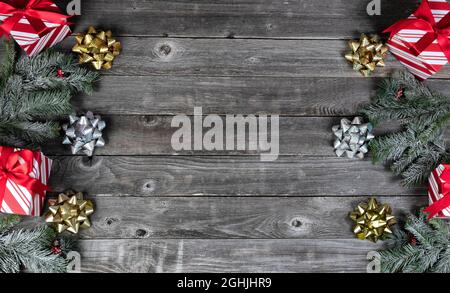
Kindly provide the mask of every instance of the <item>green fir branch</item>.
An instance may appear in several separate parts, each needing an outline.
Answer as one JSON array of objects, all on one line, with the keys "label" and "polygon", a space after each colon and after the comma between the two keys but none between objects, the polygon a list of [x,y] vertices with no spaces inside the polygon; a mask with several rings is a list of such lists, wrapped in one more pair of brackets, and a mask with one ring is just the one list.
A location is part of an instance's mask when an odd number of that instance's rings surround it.
[{"label": "green fir branch", "polygon": [[[65,236],[58,238],[56,232],[45,224],[31,229],[18,228],[14,227],[20,222],[20,217],[15,215],[9,215],[0,219],[0,272],[7,273],[31,272],[34,273],[59,273],[66,272],[68,263],[70,260],[65,258],[66,254],[75,248],[76,244],[76,238]],[[54,255],[51,248],[56,238],[59,242],[63,253]]]},{"label": "green fir branch", "polygon": [[[424,251],[421,249],[417,249],[409,244],[405,245],[406,246],[392,248],[387,251],[380,251],[381,261],[381,272],[386,273],[393,273],[411,271],[411,264],[419,261],[424,254]],[[418,266],[412,266],[417,267]],[[423,272],[423,270],[420,271]]]},{"label": "green fir branch", "polygon": [[441,254],[439,257],[438,261],[431,267],[430,272],[437,273],[450,273],[450,249],[448,249],[441,253]]},{"label": "green fir branch", "polygon": [[[32,121],[57,120],[63,118],[72,113],[73,109],[70,103],[71,93],[66,91],[50,90],[45,91],[27,92],[22,98],[22,103],[16,106],[15,112],[16,118],[22,121]],[[59,96],[58,101],[53,97]]]},{"label": "green fir branch", "polygon": [[409,73],[405,71],[395,73],[391,78],[386,79],[381,83],[378,91],[371,104],[360,111],[374,124],[382,122],[399,122],[403,130],[375,138],[369,145],[374,163],[385,163],[390,166],[394,174],[402,176],[404,185],[410,186],[425,182],[432,170],[449,157],[443,138],[443,133],[450,120],[450,100],[446,97],[431,90]]},{"label": "green fir branch", "polygon": [[[418,217],[411,215],[408,216],[403,230],[397,228],[387,242],[388,249],[380,251],[381,272],[394,273],[400,272],[407,273],[436,272],[450,272],[450,252],[449,248],[450,234],[448,223],[441,219],[435,218],[428,221],[426,219],[427,215],[421,212]],[[411,243],[411,239],[416,240]]]},{"label": "green fir branch", "polygon": [[24,267],[28,272],[43,273],[57,273],[66,271],[67,263],[65,259],[58,255],[52,253],[50,249],[52,243],[56,236],[54,230],[44,225],[29,230],[23,229],[16,230],[0,237],[0,271],[8,273],[19,273]]},{"label": "green fir branch", "polygon": [[0,89],[4,87],[5,84],[8,79],[12,74],[14,71],[14,66],[16,57],[15,48],[15,44],[13,40],[9,40],[5,41],[5,50],[6,52],[2,61],[2,64],[0,68]]},{"label": "green fir branch", "polygon": [[[80,92],[92,93],[94,83],[98,80],[99,74],[79,65],[73,55],[59,52],[52,50],[47,50],[36,56],[30,57],[23,55],[17,59],[13,42],[7,42],[7,52],[2,64],[0,88],[0,144],[5,145],[24,148],[35,148],[59,136],[60,125],[58,121],[73,112],[73,108],[70,102],[71,97]],[[58,77],[57,73],[60,68],[64,73],[64,77]]]},{"label": "green fir branch", "polygon": [[[76,59],[73,55],[59,52],[49,49],[34,57],[25,56],[19,59],[16,65],[16,74],[20,75],[24,81],[24,87],[28,90],[56,89],[63,90],[69,90],[73,93],[80,92],[92,93],[93,89],[93,85],[97,80],[99,75],[95,72],[81,67]],[[59,68],[62,70],[65,76],[62,79],[55,74]]]}]

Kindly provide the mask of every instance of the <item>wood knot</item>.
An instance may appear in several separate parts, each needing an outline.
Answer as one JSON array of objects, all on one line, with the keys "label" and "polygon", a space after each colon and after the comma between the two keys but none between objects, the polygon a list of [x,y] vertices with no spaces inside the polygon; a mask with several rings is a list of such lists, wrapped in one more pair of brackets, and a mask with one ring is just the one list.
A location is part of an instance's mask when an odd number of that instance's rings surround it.
[{"label": "wood knot", "polygon": [[154,46],[153,50],[153,54],[157,57],[162,61],[164,62],[169,61],[176,56],[181,54],[183,50],[175,43],[171,41],[161,41]]},{"label": "wood knot", "polygon": [[170,46],[171,45],[166,44],[162,44],[159,48],[159,53],[162,55],[166,56],[170,54],[172,50]]},{"label": "wood knot", "polygon": [[102,159],[94,156],[95,157],[91,157],[83,156],[82,158],[81,156],[80,163],[81,167],[85,169],[88,168],[93,168],[98,167],[101,163]]},{"label": "wood knot", "polygon": [[93,157],[90,157],[84,156],[81,158],[81,162],[80,162],[83,167],[88,168],[92,167],[93,163]]},{"label": "wood knot", "polygon": [[158,125],[158,117],[156,116],[152,116],[146,115],[141,117],[142,120],[144,125],[148,127],[150,127]]},{"label": "wood knot", "polygon": [[248,58],[247,59],[248,63],[254,63],[252,64],[256,63],[260,63],[258,62],[260,61],[258,57],[253,56]]},{"label": "wood knot", "polygon": [[92,164],[92,159],[91,157],[83,156],[81,159],[81,165],[85,167],[90,167]]},{"label": "wood knot", "polygon": [[136,237],[139,238],[145,238],[148,234],[148,232],[146,230],[142,229],[137,229],[135,233]]},{"label": "wood knot", "polygon": [[296,218],[297,219],[293,219],[291,222],[291,226],[295,228],[300,228],[303,224],[301,220]]},{"label": "wood knot", "polygon": [[114,225],[113,224],[118,221],[118,219],[114,218],[107,218],[106,217],[105,222],[108,226]]},{"label": "wood knot", "polygon": [[155,180],[152,179],[148,180],[148,181],[144,183],[143,190],[144,192],[149,193],[155,191],[156,185],[156,184]]}]

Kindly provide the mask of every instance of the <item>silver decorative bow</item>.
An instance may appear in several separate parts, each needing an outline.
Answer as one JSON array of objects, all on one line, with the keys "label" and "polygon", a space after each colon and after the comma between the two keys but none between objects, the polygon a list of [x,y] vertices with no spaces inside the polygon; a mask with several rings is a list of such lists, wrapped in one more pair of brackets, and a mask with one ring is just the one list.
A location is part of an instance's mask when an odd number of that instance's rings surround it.
[{"label": "silver decorative bow", "polygon": [[340,157],[345,153],[348,158],[355,158],[363,159],[366,153],[368,153],[368,142],[375,137],[373,133],[373,127],[371,123],[363,123],[362,118],[360,117],[356,117],[351,121],[345,118],[341,120],[340,125],[336,125],[331,128],[335,136],[337,137],[334,143],[334,147],[336,155]]},{"label": "silver decorative bow", "polygon": [[71,145],[72,154],[77,154],[81,150],[88,156],[92,156],[94,151],[95,147],[104,147],[105,142],[102,136],[102,131],[106,126],[106,124],[99,115],[95,115],[90,111],[84,116],[69,115],[69,124],[62,125],[66,135],[63,141],[63,144]]}]

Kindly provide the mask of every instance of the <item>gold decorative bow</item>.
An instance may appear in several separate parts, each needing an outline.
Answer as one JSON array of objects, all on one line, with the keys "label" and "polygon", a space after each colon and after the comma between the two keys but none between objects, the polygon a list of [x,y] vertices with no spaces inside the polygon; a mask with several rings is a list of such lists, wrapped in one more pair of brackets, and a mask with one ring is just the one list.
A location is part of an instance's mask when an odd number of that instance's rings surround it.
[{"label": "gold decorative bow", "polygon": [[384,67],[385,65],[384,59],[388,50],[388,48],[380,41],[378,36],[376,35],[369,37],[365,34],[361,34],[360,40],[353,40],[349,41],[349,46],[351,50],[344,56],[349,62],[353,64],[353,69],[360,72],[363,76],[368,77],[372,71],[374,71],[376,67]]},{"label": "gold decorative bow", "polygon": [[368,202],[359,204],[356,208],[355,211],[350,213],[350,217],[356,224],[353,230],[358,239],[364,240],[367,239],[374,242],[381,240],[388,234],[392,233],[390,227],[396,223],[396,219],[392,214],[392,210],[390,206],[386,204],[380,205],[377,202],[374,198],[370,198]]},{"label": "gold decorative bow", "polygon": [[72,233],[77,234],[80,228],[87,228],[91,227],[91,223],[88,217],[94,212],[94,207],[92,201],[83,199],[83,193],[80,192],[76,193],[73,191],[67,191],[67,192],[59,194],[57,200],[49,200],[49,211],[45,216],[45,221],[48,223],[53,223],[57,232],[61,233],[66,230]]},{"label": "gold decorative bow", "polygon": [[92,63],[95,69],[100,70],[101,68],[108,70],[112,68],[113,60],[120,54],[121,48],[121,43],[117,41],[112,37],[112,33],[110,30],[106,31],[97,30],[91,26],[89,28],[87,33],[79,33],[76,37],[77,44],[72,49],[73,52],[80,54],[79,63]]}]

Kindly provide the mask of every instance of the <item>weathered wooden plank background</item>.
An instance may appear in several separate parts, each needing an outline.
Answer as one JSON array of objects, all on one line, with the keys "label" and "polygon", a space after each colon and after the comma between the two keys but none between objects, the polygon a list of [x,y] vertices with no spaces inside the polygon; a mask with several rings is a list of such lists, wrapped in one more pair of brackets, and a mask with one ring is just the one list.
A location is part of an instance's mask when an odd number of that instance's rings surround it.
[{"label": "weathered wooden plank background", "polygon": [[[106,147],[97,151],[93,159],[72,155],[57,142],[44,148],[56,161],[51,182],[56,191],[72,188],[85,191],[95,200],[97,208],[91,229],[81,233],[82,269],[89,272],[365,272],[367,252],[381,246],[354,239],[347,215],[354,205],[372,195],[394,206],[397,214],[406,213],[426,204],[425,187],[407,189],[382,166],[373,166],[368,158],[363,161],[334,158],[330,127],[343,116],[354,116],[360,106],[368,102],[380,79],[402,66],[390,55],[385,69],[366,79],[353,72],[342,56],[346,49],[346,39],[357,37],[360,32],[379,32],[400,18],[408,16],[419,0],[382,0],[382,16],[366,15],[367,0],[201,0],[97,0],[82,2],[82,16],[76,18],[76,31],[83,31],[90,25],[113,29],[125,46],[112,71],[105,72],[95,95],[75,97],[73,101],[78,111],[91,110],[104,115],[108,122]],[[258,153],[237,151],[212,152],[200,151],[176,153],[169,144],[173,129],[169,125],[174,114],[192,115],[194,106],[202,106],[204,114],[280,114],[280,158],[274,162],[260,162]],[[426,83],[450,96],[450,67],[446,67]],[[62,46],[70,49],[74,40],[70,38]],[[385,125],[376,131],[381,132],[397,127]]]}]

